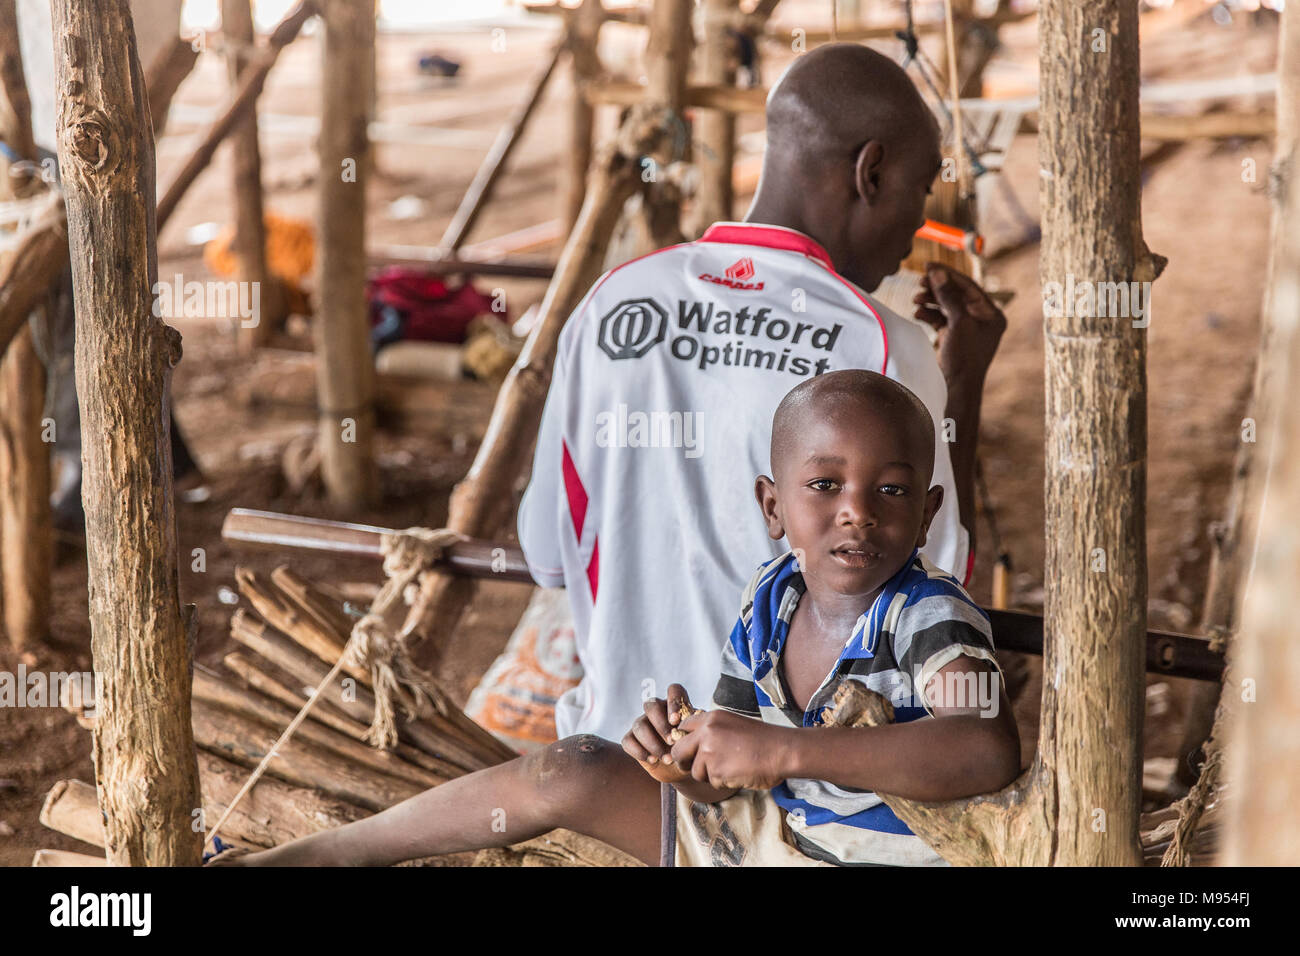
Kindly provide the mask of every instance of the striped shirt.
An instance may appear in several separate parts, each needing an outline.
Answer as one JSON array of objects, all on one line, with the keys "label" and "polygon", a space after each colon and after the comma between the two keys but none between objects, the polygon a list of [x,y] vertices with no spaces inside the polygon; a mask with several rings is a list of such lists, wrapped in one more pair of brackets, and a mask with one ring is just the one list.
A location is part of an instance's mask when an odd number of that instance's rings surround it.
[{"label": "striped shirt", "polygon": [[[954,577],[931,564],[918,552],[886,583],[870,608],[858,620],[834,667],[801,712],[793,700],[779,666],[793,615],[806,587],[792,551],[759,566],[743,595],[741,614],[724,649],[714,706],[780,726],[809,727],[821,725],[821,711],[828,705],[841,678],[857,679],[892,702],[897,723],[934,718],[923,689],[938,670],[961,655],[988,661],[1000,672],[994,654],[989,620]],[[845,865],[944,865],[944,861],[893,814],[874,792],[839,786],[824,781],[791,778],[771,790],[774,800],[784,811],[797,847],[811,857]],[[994,699],[1000,683],[991,682]]]}]

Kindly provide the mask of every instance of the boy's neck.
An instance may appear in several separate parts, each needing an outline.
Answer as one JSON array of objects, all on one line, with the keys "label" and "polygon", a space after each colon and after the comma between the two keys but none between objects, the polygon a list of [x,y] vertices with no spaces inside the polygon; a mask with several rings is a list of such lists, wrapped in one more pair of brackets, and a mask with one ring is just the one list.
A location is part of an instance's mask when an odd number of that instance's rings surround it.
[{"label": "boy's neck", "polygon": [[864,595],[846,595],[820,587],[805,574],[803,579],[805,584],[805,592],[799,603],[799,608],[808,614],[809,622],[820,632],[839,636],[844,640],[848,640],[859,618],[868,612],[883,589],[883,585]]}]

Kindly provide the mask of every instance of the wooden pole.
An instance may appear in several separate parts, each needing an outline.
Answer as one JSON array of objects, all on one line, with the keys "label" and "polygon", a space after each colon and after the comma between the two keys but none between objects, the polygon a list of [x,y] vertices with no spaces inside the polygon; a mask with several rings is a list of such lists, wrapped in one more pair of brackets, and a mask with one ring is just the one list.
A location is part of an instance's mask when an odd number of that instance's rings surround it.
[{"label": "wooden pole", "polygon": [[[32,329],[21,325],[8,351],[0,351],[0,587],[4,629],[13,648],[21,648],[44,642],[48,634],[51,600],[52,532],[50,504],[50,446],[41,435],[47,373],[34,347]],[[24,160],[35,161],[36,155],[31,129],[30,108],[18,40],[14,0],[0,0],[0,138]],[[14,185],[20,181],[10,174],[10,163],[0,161],[0,200],[16,199]],[[0,260],[15,261],[17,251],[0,253]],[[21,323],[26,317],[26,311],[13,314]]]},{"label": "wooden pole", "polygon": [[191,828],[192,811],[199,806],[199,784],[190,719],[191,632],[183,618],[178,595],[177,544],[166,406],[170,371],[181,358],[180,336],[152,314],[152,289],[157,273],[155,224],[152,205],[139,199],[154,194],[154,149],[143,79],[127,0],[53,0],[59,116],[59,160],[65,190],[76,309],[76,373],[83,432],[83,476],[92,657],[104,687],[93,739],[97,785],[107,824],[109,862],[118,865],[196,865],[200,859],[200,835]]},{"label": "wooden pole", "polygon": [[552,51],[545,65],[532,82],[528,95],[519,105],[501,130],[477,172],[446,230],[439,245],[452,253],[459,249],[491,197],[492,192],[516,145],[521,140],[528,122],[539,103],[565,47],[563,39]]},{"label": "wooden pole", "polygon": [[164,191],[157,205],[157,224],[161,231],[191,184],[210,162],[220,144],[236,127],[240,119],[252,106],[261,92],[267,77],[282,49],[294,39],[308,19],[317,12],[316,5],[309,0],[303,0],[285,15],[243,74],[239,88],[218,118],[199,139],[194,151]]},{"label": "wooden pole", "polygon": [[[1037,752],[1044,793],[1051,795],[1054,862],[1069,865],[1140,865],[1138,840],[1144,704],[1143,656],[1147,600],[1145,512],[1146,484],[1146,330],[1138,319],[1089,315],[1052,315],[1045,319],[1046,411],[1046,585],[1043,726]],[[1136,0],[1047,0],[1039,24],[1042,129],[1039,136],[1043,232],[1041,282],[1151,282],[1158,269],[1141,237],[1139,196],[1138,28]]]},{"label": "wooden pole", "polygon": [[159,51],[146,69],[146,87],[149,92],[150,108],[155,138],[160,137],[165,128],[171,103],[180,86],[193,70],[199,57],[199,52],[192,41],[177,37],[173,43]]},{"label": "wooden pole", "polygon": [[315,351],[318,357],[319,439],[324,483],[331,501],[346,507],[360,507],[375,503],[379,492],[373,449],[375,421],[374,379],[365,288],[365,199],[370,160],[367,128],[374,76],[375,0],[325,0],[321,6],[325,26],[322,63],[319,202],[317,224],[318,247],[317,266],[318,311],[314,324]]},{"label": "wooden pole", "polygon": [[587,176],[593,153],[595,125],[595,107],[586,97],[586,89],[600,77],[601,69],[598,53],[598,43],[600,28],[606,18],[601,0],[582,0],[577,8],[566,11],[566,38],[570,55],[572,95],[570,105],[568,133],[569,146],[564,164],[563,204],[561,217],[565,235],[572,233],[583,205],[587,187]]},{"label": "wooden pole", "polygon": [[[695,161],[700,177],[691,212],[688,233],[698,237],[712,222],[732,220],[735,141],[735,114],[720,110],[700,110],[695,119]],[[703,41],[701,48],[699,79],[704,85],[734,86],[736,73],[731,61],[733,42],[729,33],[738,12],[738,0],[703,0]]]},{"label": "wooden pole", "polygon": [[1294,586],[1300,578],[1300,466],[1300,426],[1291,405],[1300,366],[1300,240],[1294,224],[1300,211],[1300,19],[1294,9],[1282,15],[1278,72],[1278,140],[1270,181],[1274,184],[1271,258],[1264,310],[1269,339],[1265,360],[1268,364],[1258,416],[1260,463],[1264,471],[1262,506],[1257,508],[1259,535],[1253,570],[1244,598],[1239,636],[1231,654],[1231,683],[1225,683],[1224,701],[1231,704],[1227,770],[1230,798],[1223,861],[1227,866],[1293,864],[1300,852],[1300,829],[1295,816],[1296,782],[1300,777],[1300,707],[1293,689],[1300,676],[1300,651],[1295,642]]},{"label": "wooden pole", "polygon": [[[241,323],[238,338],[240,349],[249,351],[265,343],[274,323],[270,320],[275,311],[270,300],[273,290],[267,266],[257,108],[255,99],[238,119],[230,135],[230,149],[232,161],[232,190],[235,229],[232,248],[238,264],[237,273],[239,280],[258,290],[259,313],[255,324],[247,328]],[[222,0],[222,33],[227,47],[226,54],[230,86],[234,92],[247,71],[253,67],[255,33],[250,0]]]}]

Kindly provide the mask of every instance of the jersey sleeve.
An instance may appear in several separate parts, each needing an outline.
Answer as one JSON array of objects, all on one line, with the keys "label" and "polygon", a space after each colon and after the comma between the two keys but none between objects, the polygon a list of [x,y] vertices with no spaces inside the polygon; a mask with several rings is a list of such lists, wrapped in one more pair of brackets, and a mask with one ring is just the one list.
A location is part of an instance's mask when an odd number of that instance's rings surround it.
[{"label": "jersey sleeve", "polygon": [[913,594],[899,616],[892,639],[895,658],[902,673],[912,678],[915,701],[933,716],[933,710],[924,690],[934,674],[946,665],[961,656],[987,661],[1002,679],[1001,669],[996,659],[988,617],[953,581],[931,579],[921,594]]},{"label": "jersey sleeve", "polygon": [[[563,429],[570,385],[567,352],[563,338],[557,353],[536,442],[531,478],[518,510],[518,532],[520,545],[533,578],[544,587],[564,586],[562,536],[566,531],[561,520],[564,510],[563,462],[564,442]],[[566,532],[574,533],[571,525]]]},{"label": "jersey sleeve", "polygon": [[738,619],[723,649],[720,667],[721,673],[713,697],[713,706],[753,718],[761,717],[753,679],[752,664],[750,660],[748,632],[743,619]]}]

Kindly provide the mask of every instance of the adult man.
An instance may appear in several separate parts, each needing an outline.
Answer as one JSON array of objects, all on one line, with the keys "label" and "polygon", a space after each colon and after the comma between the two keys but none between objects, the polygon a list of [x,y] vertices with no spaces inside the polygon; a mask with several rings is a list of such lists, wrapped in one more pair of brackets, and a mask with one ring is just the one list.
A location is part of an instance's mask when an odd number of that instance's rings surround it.
[{"label": "adult man", "polygon": [[936,421],[935,483],[943,485],[946,502],[931,526],[925,554],[964,581],[973,555],[973,465],[982,383],[1006,320],[970,279],[937,267],[929,271],[916,316],[942,330],[938,359],[922,329],[867,296],[907,256],[942,155],[936,122],[906,75],[889,59],[856,44],[829,44],[798,58],[773,90],[767,105],[767,153],[757,195],[745,222],[715,224],[698,240],[638,259],[604,275],[574,312],[562,334],[538,440],[532,480],[519,511],[520,539],[534,577],[547,586],[567,585],[585,679],[558,702],[556,720],[560,737],[584,731],[619,740],[644,700],[662,695],[669,680],[682,682],[693,699],[706,700],[712,692],[718,654],[736,614],[734,595],[752,575],[754,556],[782,552],[767,536],[754,497],[753,477],[767,472],[771,415],[786,392],[806,377],[841,368],[867,368],[897,379],[923,400]]}]

